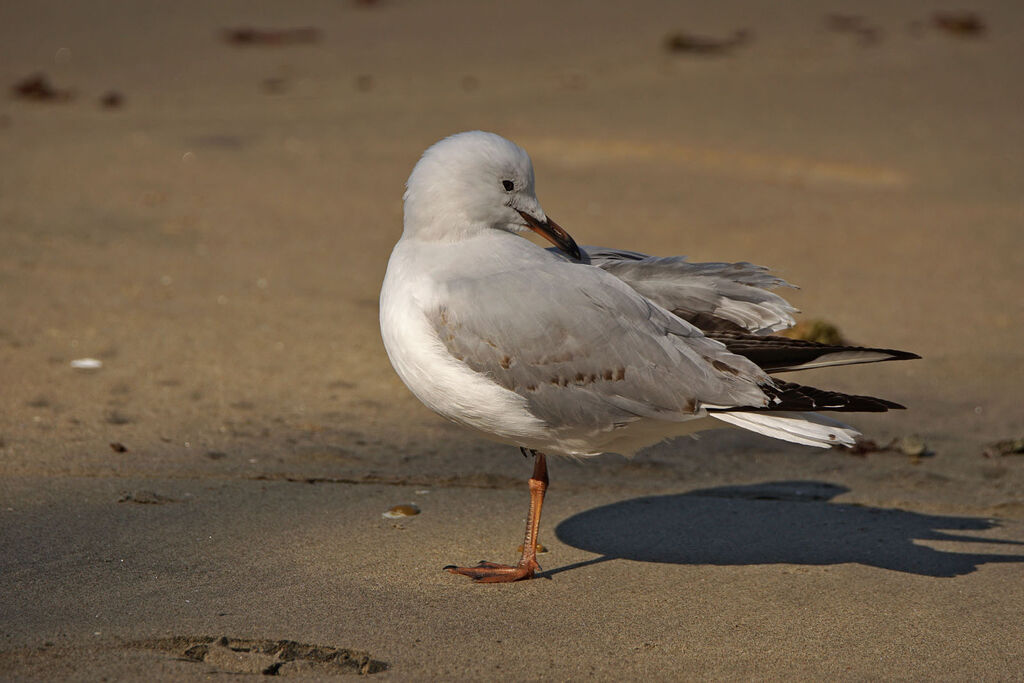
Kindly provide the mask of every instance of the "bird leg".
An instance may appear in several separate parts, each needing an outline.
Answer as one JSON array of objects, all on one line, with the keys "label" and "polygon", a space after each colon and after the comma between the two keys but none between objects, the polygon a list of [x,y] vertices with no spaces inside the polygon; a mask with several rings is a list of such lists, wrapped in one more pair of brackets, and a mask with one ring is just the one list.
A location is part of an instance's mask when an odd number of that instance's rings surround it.
[{"label": "bird leg", "polygon": [[547,471],[545,454],[532,450],[535,458],[533,474],[529,480],[530,504],[521,558],[516,565],[504,565],[483,561],[472,567],[459,567],[451,565],[444,568],[451,573],[467,576],[478,582],[512,582],[531,578],[541,569],[536,559],[537,538],[543,500],[549,481]]}]

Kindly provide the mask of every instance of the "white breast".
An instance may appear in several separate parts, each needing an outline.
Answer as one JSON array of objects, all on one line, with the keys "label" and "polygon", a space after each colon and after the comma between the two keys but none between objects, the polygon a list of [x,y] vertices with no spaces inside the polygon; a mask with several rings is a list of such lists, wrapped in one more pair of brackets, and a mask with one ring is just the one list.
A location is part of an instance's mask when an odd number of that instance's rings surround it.
[{"label": "white breast", "polygon": [[519,445],[543,441],[547,430],[544,423],[529,413],[525,399],[472,370],[451,356],[425,314],[440,304],[437,283],[423,263],[437,263],[431,257],[435,244],[403,239],[398,242],[391,256],[381,292],[380,321],[383,342],[395,371],[416,397],[432,410],[453,421],[478,430],[503,442]]}]

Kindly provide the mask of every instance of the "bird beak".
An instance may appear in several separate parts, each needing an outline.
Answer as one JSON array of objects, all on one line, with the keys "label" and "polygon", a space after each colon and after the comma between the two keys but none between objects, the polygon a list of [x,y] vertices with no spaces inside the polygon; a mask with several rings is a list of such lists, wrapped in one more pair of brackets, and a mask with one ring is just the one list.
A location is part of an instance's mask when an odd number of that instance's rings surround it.
[{"label": "bird beak", "polygon": [[576,260],[581,260],[580,249],[572,237],[556,223],[548,218],[542,223],[530,214],[517,209],[529,228],[549,241],[562,251]]}]

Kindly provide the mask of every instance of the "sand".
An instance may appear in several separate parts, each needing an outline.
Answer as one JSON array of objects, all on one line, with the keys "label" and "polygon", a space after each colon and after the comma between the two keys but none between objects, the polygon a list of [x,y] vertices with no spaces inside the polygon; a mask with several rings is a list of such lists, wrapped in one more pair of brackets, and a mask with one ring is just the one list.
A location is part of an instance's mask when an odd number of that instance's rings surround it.
[{"label": "sand", "polygon": [[[1024,436],[1024,258],[1022,73],[1024,12],[1016,3],[972,2],[986,29],[981,35],[949,33],[932,25],[933,5],[788,3],[784,10],[740,1],[686,9],[673,4],[381,2],[373,3],[176,2],[5,3],[0,35],[0,667],[11,679],[156,679],[277,673],[324,677],[352,672],[399,680],[444,679],[933,678],[1024,679],[1024,455],[983,454],[996,441]],[[583,463],[555,460],[541,529],[543,580],[484,587],[440,571],[444,564],[514,559],[526,510],[529,461],[434,417],[407,392],[390,368],[377,331],[377,296],[390,248],[400,233],[402,184],[422,149],[447,134],[474,127],[503,133],[532,151],[543,207],[579,241],[707,260],[752,260],[803,287],[790,296],[808,318],[827,318],[854,342],[914,350],[924,360],[794,374],[802,382],[886,397],[909,405],[908,412],[850,417],[877,444],[917,434],[927,454],[819,452],[731,430],[659,445],[630,460],[606,455]],[[725,39],[741,29],[749,38],[723,53],[668,52],[665,41],[674,33]],[[269,44],[226,42],[224,28],[307,29]],[[15,97],[8,87],[42,71],[56,95],[49,102]],[[414,502],[422,514],[391,521],[382,512]],[[95,370],[70,366],[85,357],[102,362]]]}]

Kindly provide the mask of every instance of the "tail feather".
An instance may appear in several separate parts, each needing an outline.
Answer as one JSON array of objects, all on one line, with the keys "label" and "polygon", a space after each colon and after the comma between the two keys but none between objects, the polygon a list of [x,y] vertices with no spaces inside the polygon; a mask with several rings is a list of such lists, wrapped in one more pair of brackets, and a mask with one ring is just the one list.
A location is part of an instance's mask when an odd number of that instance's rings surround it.
[{"label": "tail feather", "polygon": [[769,413],[759,412],[717,412],[708,412],[711,417],[744,429],[782,440],[804,445],[822,448],[829,448],[834,445],[853,446],[860,432],[849,426],[827,417],[815,413],[782,411]]}]

